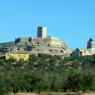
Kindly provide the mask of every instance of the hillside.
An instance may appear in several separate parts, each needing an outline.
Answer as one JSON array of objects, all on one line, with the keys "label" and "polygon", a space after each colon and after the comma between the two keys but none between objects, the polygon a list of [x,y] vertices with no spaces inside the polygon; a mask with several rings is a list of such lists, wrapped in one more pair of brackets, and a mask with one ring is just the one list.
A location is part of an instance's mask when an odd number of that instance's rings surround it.
[{"label": "hillside", "polygon": [[19,47],[24,51],[26,51],[22,49],[26,47],[26,48],[29,47],[31,47],[32,49],[32,44],[28,43],[20,43],[18,44],[14,42],[7,42],[5,43],[0,43],[0,53],[12,52],[13,51],[16,49],[20,48]]},{"label": "hillside", "polygon": [[67,57],[63,59],[62,60],[60,56],[54,56],[43,54],[39,54],[38,56],[32,55],[31,54],[29,61],[27,62],[23,62],[21,59],[19,62],[15,62],[15,60],[9,60],[7,61],[3,59],[0,59],[0,93],[5,93],[3,92],[9,93],[13,92],[15,93],[20,92],[24,93],[25,92],[64,92],[72,91],[75,92],[80,92],[80,91],[84,92],[91,91],[95,91],[95,55],[91,56],[79,57]]}]

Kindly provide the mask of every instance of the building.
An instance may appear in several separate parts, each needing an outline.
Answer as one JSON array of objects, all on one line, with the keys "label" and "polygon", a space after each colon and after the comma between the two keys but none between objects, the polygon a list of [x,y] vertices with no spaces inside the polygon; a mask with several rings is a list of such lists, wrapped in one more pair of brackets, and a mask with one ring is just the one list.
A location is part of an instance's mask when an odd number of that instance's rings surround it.
[{"label": "building", "polygon": [[38,31],[37,36],[39,38],[46,38],[47,36],[47,28],[45,27],[40,27],[42,26],[38,27]]},{"label": "building", "polygon": [[74,50],[76,51],[73,51],[72,56],[84,56],[89,55],[89,56],[93,55],[95,50],[94,47],[94,42],[92,38],[90,38],[87,42],[87,49],[80,49],[78,48]]},{"label": "building", "polygon": [[21,44],[25,43],[26,44],[24,45],[29,44],[33,47],[32,48],[29,52],[31,54],[36,54],[36,55],[40,53],[43,54],[43,53],[47,54],[56,55],[69,56],[71,52],[71,51],[67,46],[64,41],[62,41],[59,39],[55,37],[51,36],[47,36],[47,28],[42,26],[43,27],[40,26],[39,28],[38,26],[37,37],[22,38],[17,38],[15,41],[16,44]]},{"label": "building", "polygon": [[20,59],[24,61],[28,61],[29,57],[29,55],[30,54],[26,53],[21,52],[23,53],[19,52],[7,52],[6,55],[6,60],[12,59],[16,59],[14,60],[19,61]]}]

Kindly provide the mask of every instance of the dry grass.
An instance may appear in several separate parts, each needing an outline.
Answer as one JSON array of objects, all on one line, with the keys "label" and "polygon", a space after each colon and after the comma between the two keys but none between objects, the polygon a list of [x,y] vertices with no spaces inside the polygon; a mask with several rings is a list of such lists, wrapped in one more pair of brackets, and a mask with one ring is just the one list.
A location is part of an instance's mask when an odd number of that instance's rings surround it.
[{"label": "dry grass", "polygon": [[95,92],[89,92],[91,93],[86,93],[82,95],[95,95]]},{"label": "dry grass", "polygon": [[[58,92],[60,93],[50,92],[52,93],[19,93],[15,94],[16,95],[80,95],[82,94],[72,93],[70,91],[70,93]],[[3,94],[6,95],[14,95],[13,93],[8,93],[10,94]]]},{"label": "dry grass", "polygon": [[[12,94],[14,93],[4,94],[5,95],[95,95],[95,92],[86,93],[84,94],[72,93],[65,93],[61,92],[57,93],[51,92],[53,93],[22,93]],[[2,95],[1,93],[0,95]]]}]

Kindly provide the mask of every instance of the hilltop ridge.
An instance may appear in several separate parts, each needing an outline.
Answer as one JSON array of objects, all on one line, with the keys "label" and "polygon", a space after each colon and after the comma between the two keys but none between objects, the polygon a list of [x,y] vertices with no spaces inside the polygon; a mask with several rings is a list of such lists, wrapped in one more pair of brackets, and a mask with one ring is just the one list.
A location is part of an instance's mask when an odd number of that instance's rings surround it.
[{"label": "hilltop ridge", "polygon": [[56,55],[65,56],[69,56],[71,52],[71,49],[68,48],[65,42],[60,40],[59,38],[51,36],[47,36],[47,28],[42,26],[41,26],[39,27],[38,28],[37,36],[36,38],[32,37],[27,38],[29,37],[23,38],[25,37],[20,38],[16,38],[15,41],[6,43],[1,43],[0,46],[0,53],[3,53],[17,51],[17,52],[24,51],[22,52],[26,51],[30,54],[33,54],[38,55],[39,53],[44,54]]}]

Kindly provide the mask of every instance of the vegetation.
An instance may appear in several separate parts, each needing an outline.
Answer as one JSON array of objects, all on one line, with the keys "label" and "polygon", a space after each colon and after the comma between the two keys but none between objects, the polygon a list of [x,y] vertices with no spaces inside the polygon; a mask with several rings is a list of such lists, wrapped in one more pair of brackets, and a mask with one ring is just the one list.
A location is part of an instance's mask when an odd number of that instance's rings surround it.
[{"label": "vegetation", "polygon": [[54,56],[43,54],[39,54],[38,56],[32,55],[30,57],[29,62],[23,62],[23,60],[18,61],[20,62],[15,62],[12,58],[12,60],[5,61],[4,59],[0,59],[0,93],[4,93],[15,92],[13,93],[22,92],[60,92],[65,91],[63,92],[69,91],[78,92],[83,91],[81,92],[90,91],[95,91],[95,55],[91,56],[77,57],[67,57],[63,59],[62,58],[58,56]]}]

